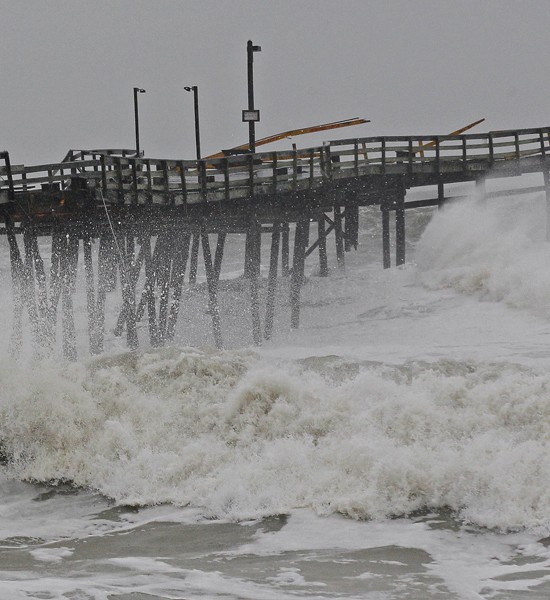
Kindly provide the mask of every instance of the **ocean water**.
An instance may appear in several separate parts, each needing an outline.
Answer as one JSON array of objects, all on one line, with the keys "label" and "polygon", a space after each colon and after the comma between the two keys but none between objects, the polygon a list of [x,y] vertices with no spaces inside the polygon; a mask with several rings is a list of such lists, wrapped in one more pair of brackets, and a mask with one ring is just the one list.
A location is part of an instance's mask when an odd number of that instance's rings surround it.
[{"label": "ocean water", "polygon": [[[230,238],[220,288],[225,350],[213,350],[204,284],[186,288],[175,342],[171,347],[127,352],[121,341],[109,336],[106,355],[90,359],[85,353],[84,297],[76,298],[81,358],[71,365],[28,348],[17,361],[8,354],[10,317],[7,307],[0,317],[4,332],[0,370],[0,600],[39,598],[81,600],[224,599],[541,599],[550,597],[550,245],[545,240],[545,202],[543,194],[483,200],[473,197],[439,211],[429,209],[407,212],[407,265],[389,270],[381,268],[379,211],[362,209],[360,247],[346,255],[346,273],[338,271],[332,254],[330,278],[319,278],[314,254],[308,260],[299,331],[289,329],[288,281],[279,282],[274,337],[261,348],[252,347],[245,280],[241,278],[242,243]],[[5,257],[0,264],[3,306],[9,307],[9,266]],[[117,302],[111,302],[110,317],[116,320]]]}]

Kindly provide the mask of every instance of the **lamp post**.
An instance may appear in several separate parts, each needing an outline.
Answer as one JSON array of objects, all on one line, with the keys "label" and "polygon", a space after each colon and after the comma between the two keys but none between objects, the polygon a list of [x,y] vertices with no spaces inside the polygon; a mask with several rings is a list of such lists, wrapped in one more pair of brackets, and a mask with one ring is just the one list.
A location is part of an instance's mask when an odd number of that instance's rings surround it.
[{"label": "lamp post", "polygon": [[134,106],[135,128],[136,152],[136,156],[140,156],[139,131],[138,103],[138,93],[144,93],[147,91],[144,89],[136,87],[133,88]]},{"label": "lamp post", "polygon": [[198,96],[198,86],[185,86],[184,90],[189,92],[193,92],[194,98],[194,112],[195,128],[196,150],[196,157],[199,161],[201,157],[200,140],[199,113]]},{"label": "lamp post", "polygon": [[255,110],[254,105],[253,71],[253,58],[254,52],[260,52],[262,47],[254,45],[250,39],[247,43],[247,55],[248,77],[248,110],[243,111],[243,121],[249,123],[249,150],[251,153],[255,152],[255,122],[260,120],[259,110]]}]

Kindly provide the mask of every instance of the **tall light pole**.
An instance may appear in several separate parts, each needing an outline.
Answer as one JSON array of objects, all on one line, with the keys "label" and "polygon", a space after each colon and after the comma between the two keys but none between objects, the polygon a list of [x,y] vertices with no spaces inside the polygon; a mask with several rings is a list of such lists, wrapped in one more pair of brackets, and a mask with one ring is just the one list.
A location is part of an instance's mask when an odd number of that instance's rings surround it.
[{"label": "tall light pole", "polygon": [[144,93],[147,91],[144,89],[136,87],[133,88],[134,106],[135,128],[136,154],[136,156],[140,157],[139,129],[138,103],[138,93]]},{"label": "tall light pole", "polygon": [[196,150],[196,157],[199,161],[201,157],[200,140],[199,115],[198,92],[198,86],[185,86],[184,90],[189,92],[193,92],[194,98],[194,112],[195,128]]},{"label": "tall light pole", "polygon": [[249,123],[249,151],[253,153],[255,150],[255,122],[260,120],[259,110],[255,110],[254,105],[253,69],[253,56],[254,52],[260,52],[262,47],[254,45],[250,39],[247,43],[247,54],[248,76],[248,110],[243,111],[242,121]]}]

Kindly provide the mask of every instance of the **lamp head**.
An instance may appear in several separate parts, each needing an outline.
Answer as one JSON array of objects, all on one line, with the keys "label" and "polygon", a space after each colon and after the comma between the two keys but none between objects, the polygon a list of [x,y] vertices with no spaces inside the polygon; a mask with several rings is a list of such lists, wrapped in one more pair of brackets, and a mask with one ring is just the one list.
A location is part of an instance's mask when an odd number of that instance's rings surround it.
[{"label": "lamp head", "polygon": [[197,89],[197,86],[186,86],[185,85],[184,90],[189,92],[193,91]]},{"label": "lamp head", "polygon": [[137,93],[145,93],[146,91],[145,89],[134,87],[134,92]]}]

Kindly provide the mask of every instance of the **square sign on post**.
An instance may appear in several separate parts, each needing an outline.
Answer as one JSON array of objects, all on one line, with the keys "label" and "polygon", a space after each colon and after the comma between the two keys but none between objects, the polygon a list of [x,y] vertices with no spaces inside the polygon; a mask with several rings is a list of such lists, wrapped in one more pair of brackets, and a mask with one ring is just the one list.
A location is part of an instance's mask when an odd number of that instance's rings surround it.
[{"label": "square sign on post", "polygon": [[260,120],[260,111],[258,110],[243,110],[242,113],[242,121],[245,122],[259,122]]}]

